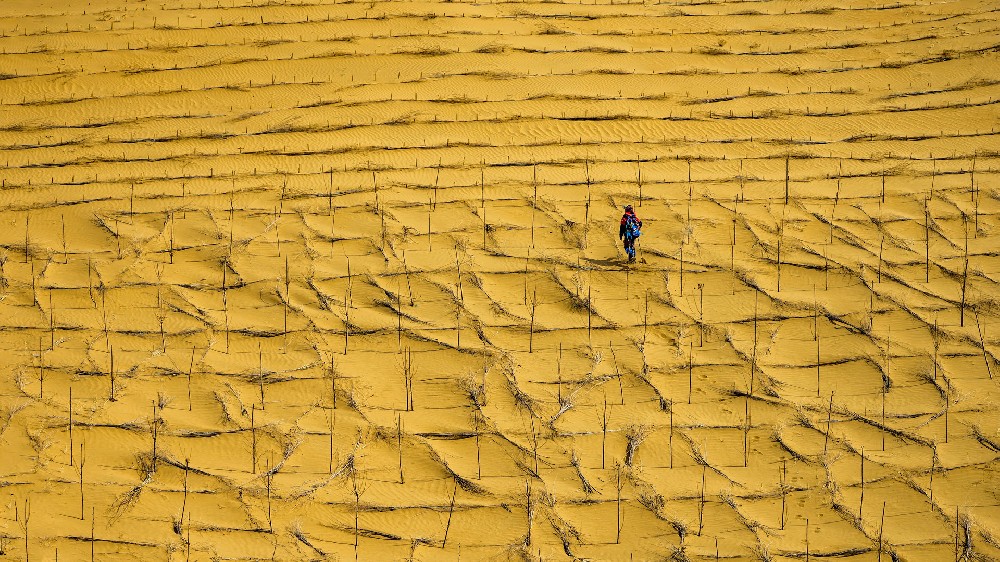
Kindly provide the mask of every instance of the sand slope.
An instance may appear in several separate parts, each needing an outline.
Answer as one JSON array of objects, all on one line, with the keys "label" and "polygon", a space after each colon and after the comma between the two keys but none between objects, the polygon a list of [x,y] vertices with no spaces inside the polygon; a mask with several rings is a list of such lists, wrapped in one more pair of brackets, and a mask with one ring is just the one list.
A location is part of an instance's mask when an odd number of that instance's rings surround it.
[{"label": "sand slope", "polygon": [[[0,8],[0,560],[67,560],[785,560],[827,557],[850,560],[994,560],[1000,557],[1000,363],[997,104],[1000,99],[1000,20],[992,3],[755,2],[673,3],[198,1],[65,3],[15,0]],[[638,263],[627,266],[616,235],[621,206],[632,202],[645,222]]]}]

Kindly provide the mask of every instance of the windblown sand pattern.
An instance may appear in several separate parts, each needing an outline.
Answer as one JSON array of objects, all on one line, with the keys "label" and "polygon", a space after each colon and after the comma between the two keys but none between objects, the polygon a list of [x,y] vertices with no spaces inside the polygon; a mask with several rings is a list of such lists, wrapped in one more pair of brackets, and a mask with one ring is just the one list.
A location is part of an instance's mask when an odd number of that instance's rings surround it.
[{"label": "windblown sand pattern", "polygon": [[[1000,558],[1000,363],[1000,212],[996,123],[1000,96],[1000,20],[994,2],[734,1],[706,2],[302,2],[227,0],[51,2],[15,0],[0,4],[0,373],[0,558],[7,560],[662,560],[995,560]],[[621,207],[628,202],[645,222],[637,263],[627,267],[617,235]]]}]

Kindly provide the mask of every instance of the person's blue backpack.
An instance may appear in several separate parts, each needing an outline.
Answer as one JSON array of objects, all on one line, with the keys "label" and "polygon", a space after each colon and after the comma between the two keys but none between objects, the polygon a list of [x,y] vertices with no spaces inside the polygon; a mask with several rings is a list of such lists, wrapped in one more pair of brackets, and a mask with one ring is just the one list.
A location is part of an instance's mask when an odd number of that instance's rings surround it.
[{"label": "person's blue backpack", "polygon": [[626,217],[626,234],[630,237],[634,239],[638,238],[641,234],[640,226],[638,220],[634,214],[628,214]]}]

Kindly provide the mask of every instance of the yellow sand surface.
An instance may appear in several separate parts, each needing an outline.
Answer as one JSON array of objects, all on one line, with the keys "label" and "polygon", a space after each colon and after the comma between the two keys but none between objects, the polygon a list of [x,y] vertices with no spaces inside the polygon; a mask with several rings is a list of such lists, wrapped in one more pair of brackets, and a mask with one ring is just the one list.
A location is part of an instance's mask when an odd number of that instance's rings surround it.
[{"label": "yellow sand surface", "polygon": [[[4,0],[0,13],[0,560],[136,561],[313,560],[720,560],[983,561],[1000,559],[1000,143],[1000,18],[995,1],[831,0],[614,1]],[[617,234],[623,205],[631,203],[644,223],[635,264],[628,264]]]}]

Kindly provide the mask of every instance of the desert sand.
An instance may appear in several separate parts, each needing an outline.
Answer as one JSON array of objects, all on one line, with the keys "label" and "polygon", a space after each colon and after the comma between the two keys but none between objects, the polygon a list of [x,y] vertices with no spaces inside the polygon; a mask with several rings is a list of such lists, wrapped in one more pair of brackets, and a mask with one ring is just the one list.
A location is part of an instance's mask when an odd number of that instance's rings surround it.
[{"label": "desert sand", "polygon": [[[1000,559],[1000,189],[996,130],[1000,97],[1000,16],[988,1],[452,2],[7,0],[0,4],[0,552],[2,560],[735,560],[980,561]],[[631,203],[644,223],[636,264],[627,264],[617,233],[623,205]]]}]

